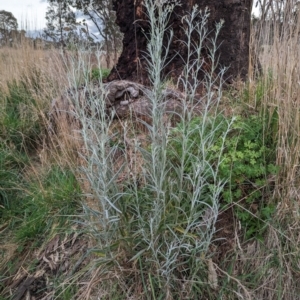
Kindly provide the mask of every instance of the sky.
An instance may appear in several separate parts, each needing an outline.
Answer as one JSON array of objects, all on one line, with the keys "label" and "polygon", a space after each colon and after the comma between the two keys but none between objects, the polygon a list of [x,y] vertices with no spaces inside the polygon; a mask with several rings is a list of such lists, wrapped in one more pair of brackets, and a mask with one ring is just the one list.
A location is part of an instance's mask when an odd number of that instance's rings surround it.
[{"label": "sky", "polygon": [[5,10],[10,12],[16,17],[18,21],[19,29],[24,29],[27,31],[33,31],[43,29],[46,25],[46,21],[45,16],[48,4],[46,0],[0,0],[0,10]]},{"label": "sky", "polygon": [[44,28],[46,25],[46,21],[45,16],[48,4],[46,0],[0,0],[0,10],[5,10],[10,12],[16,17],[18,21],[19,29],[32,30],[38,30]]}]

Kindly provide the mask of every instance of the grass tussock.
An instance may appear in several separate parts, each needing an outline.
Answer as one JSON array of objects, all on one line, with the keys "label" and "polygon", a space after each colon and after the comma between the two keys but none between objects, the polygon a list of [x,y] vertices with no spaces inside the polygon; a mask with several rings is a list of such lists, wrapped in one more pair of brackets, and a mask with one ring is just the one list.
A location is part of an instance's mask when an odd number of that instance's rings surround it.
[{"label": "grass tussock", "polygon": [[[196,43],[188,44],[189,59],[179,83],[185,96],[181,114],[176,113],[177,123],[166,120],[163,110],[165,103],[163,88],[170,84],[161,74],[167,58],[161,53],[163,38],[173,36],[166,25],[176,1],[165,10],[157,10],[152,0],[145,1],[152,33],[148,38],[148,52],[149,80],[153,84],[148,96],[151,102],[150,122],[135,119],[115,120],[107,116],[103,94],[92,93],[95,82],[104,91],[103,82],[109,71],[101,66],[102,51],[87,53],[79,50],[63,53],[31,49],[29,44],[15,49],[0,48],[0,256],[0,292],[6,300],[22,293],[25,282],[31,282],[26,291],[28,295],[42,298],[46,294],[58,299],[299,299],[299,169],[299,56],[297,36],[293,33],[299,26],[298,21],[278,23],[271,15],[267,22],[253,24],[252,61],[261,66],[260,73],[255,69],[245,84],[237,82],[229,89],[223,89],[223,76],[227,70],[217,68],[217,36],[222,27],[221,23],[216,26],[215,37],[206,42],[208,34],[206,27],[209,11],[200,12],[195,8],[185,19],[187,40],[195,33],[202,38]],[[213,69],[205,73],[204,81],[198,83],[195,79],[202,66],[201,49],[205,46],[210,54]],[[49,118],[53,108],[53,100],[67,93],[69,101],[53,119]],[[78,86],[90,95],[88,113],[82,102]],[[206,92],[200,99],[197,94],[199,83]],[[194,22],[199,17],[203,22]]]}]

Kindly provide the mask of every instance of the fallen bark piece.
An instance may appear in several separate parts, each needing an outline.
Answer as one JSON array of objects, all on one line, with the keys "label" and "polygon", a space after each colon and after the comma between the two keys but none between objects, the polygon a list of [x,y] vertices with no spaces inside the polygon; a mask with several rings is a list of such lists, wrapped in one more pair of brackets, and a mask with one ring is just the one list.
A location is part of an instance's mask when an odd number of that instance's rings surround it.
[{"label": "fallen bark piece", "polygon": [[105,98],[105,99],[107,106],[112,106],[119,100],[125,98],[123,97],[129,98],[133,98],[135,99],[142,95],[143,95],[143,91],[145,88],[144,86],[133,82],[131,81],[121,80],[119,81],[113,81],[109,83],[104,85],[104,89],[106,93]]},{"label": "fallen bark piece", "polygon": [[[153,94],[149,88],[143,85],[130,81],[124,80],[120,80],[104,84],[87,86],[77,89],[70,89],[63,95],[53,100],[51,106],[49,117],[50,121],[49,126],[49,131],[55,132],[56,124],[62,121],[66,122],[74,128],[80,127],[82,112],[88,116],[92,114],[92,107],[97,107],[97,101],[104,101],[105,113],[109,116],[116,118],[124,118],[133,117],[137,119],[147,120],[148,123],[151,122],[151,115],[153,102],[151,98]],[[177,89],[166,88],[162,92],[159,104],[164,114],[170,114],[179,116],[182,112],[183,102],[186,98],[184,94]]]}]

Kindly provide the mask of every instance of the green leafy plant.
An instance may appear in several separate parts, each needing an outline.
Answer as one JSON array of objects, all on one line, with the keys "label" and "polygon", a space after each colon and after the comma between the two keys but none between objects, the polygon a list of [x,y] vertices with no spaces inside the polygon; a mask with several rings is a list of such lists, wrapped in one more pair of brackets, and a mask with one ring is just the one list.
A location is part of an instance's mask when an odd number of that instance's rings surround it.
[{"label": "green leafy plant", "polygon": [[[210,131],[213,125],[216,129],[214,142],[210,148],[206,149],[208,158],[212,166],[218,166],[218,175],[221,180],[229,178],[231,179],[224,187],[222,195],[224,209],[229,205],[234,205],[236,215],[243,227],[247,238],[253,237],[260,238],[265,226],[265,222],[270,219],[274,210],[274,205],[267,203],[265,197],[269,187],[268,180],[270,176],[276,173],[274,148],[275,150],[275,140],[273,135],[264,136],[264,132],[267,121],[262,117],[254,115],[247,118],[237,117],[232,124],[231,131],[223,144],[223,128],[227,121],[223,115],[219,115],[216,119],[212,117],[209,121],[211,125],[206,127],[206,131]],[[192,120],[188,126],[188,130],[193,133],[189,136],[188,149],[194,155],[188,155],[184,163],[186,175],[191,172],[195,160],[201,153],[199,146],[203,141],[203,136],[196,128],[203,120],[199,117]],[[173,131],[173,139],[170,140],[171,148],[169,152],[170,158],[178,164],[181,163],[179,159],[182,155],[181,141],[180,136],[184,135],[182,126],[179,124]],[[218,164],[220,150],[224,147],[222,154],[220,163]]]}]

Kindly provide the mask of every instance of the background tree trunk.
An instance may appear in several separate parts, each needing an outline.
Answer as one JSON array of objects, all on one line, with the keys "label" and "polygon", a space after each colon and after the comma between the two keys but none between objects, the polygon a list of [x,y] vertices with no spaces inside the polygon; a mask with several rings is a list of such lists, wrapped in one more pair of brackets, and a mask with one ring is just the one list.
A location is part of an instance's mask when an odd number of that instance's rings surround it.
[{"label": "background tree trunk", "polygon": [[[210,15],[208,23],[208,27],[214,35],[215,24],[222,19],[225,21],[217,42],[220,46],[218,52],[220,66],[225,66],[230,67],[225,76],[228,83],[238,77],[245,79],[248,73],[250,29],[251,13],[252,0],[184,0],[181,7],[176,7],[170,19],[170,24],[174,32],[174,37],[170,48],[169,59],[173,61],[167,66],[165,72],[170,76],[176,78],[180,75],[186,55],[185,49],[183,43],[178,43],[178,39],[184,39],[182,28],[181,17],[191,10],[196,3],[201,11],[207,7],[210,11]],[[113,69],[108,79],[110,80],[123,79],[131,80],[145,84],[148,84],[146,69],[146,63],[144,57],[146,50],[147,40],[145,36],[147,32],[148,23],[146,21],[145,7],[143,5],[143,0],[113,0],[113,8],[116,12],[117,24],[124,35],[123,42],[123,51],[119,59],[117,64]],[[179,58],[178,51],[182,57],[183,58]]]}]

